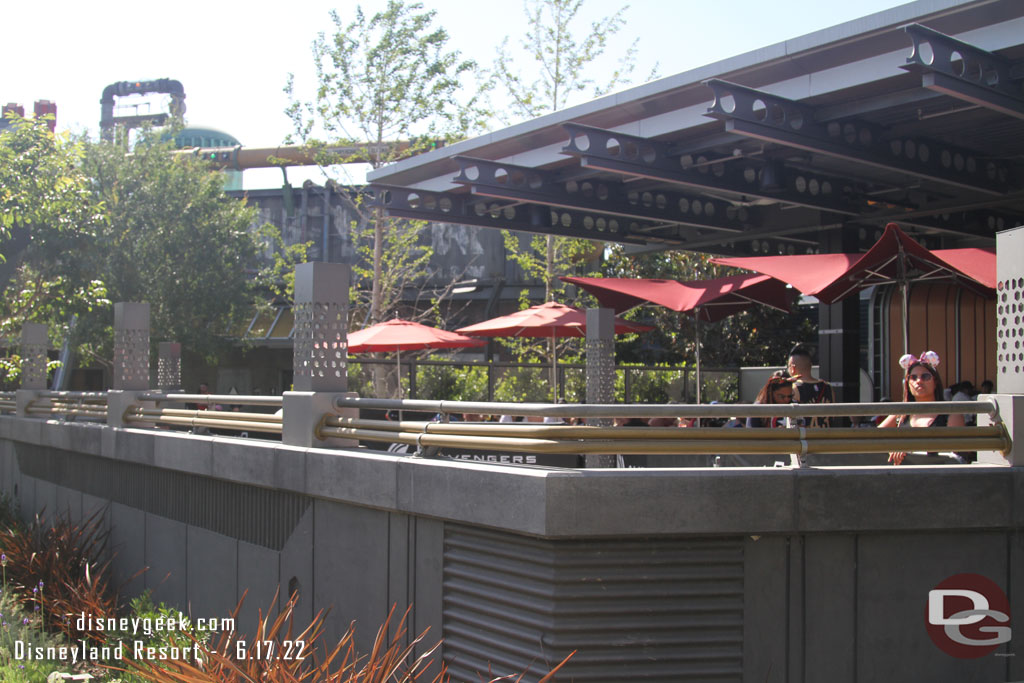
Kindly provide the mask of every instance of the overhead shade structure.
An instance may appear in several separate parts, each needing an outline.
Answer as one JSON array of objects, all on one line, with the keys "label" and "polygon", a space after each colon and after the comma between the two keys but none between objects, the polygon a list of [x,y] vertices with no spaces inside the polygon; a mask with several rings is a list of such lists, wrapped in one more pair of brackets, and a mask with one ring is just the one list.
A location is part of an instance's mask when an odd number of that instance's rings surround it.
[{"label": "overhead shade structure", "polygon": [[411,351],[429,349],[448,349],[477,347],[486,344],[484,341],[414,322],[395,318],[352,333],[348,335],[348,353],[396,352],[398,372],[398,390],[401,397],[400,364],[400,351]]},{"label": "overhead shade structure", "polygon": [[594,295],[603,306],[614,309],[618,313],[650,302],[694,317],[696,342],[697,403],[701,402],[700,330],[699,321],[715,322],[755,305],[764,305],[787,312],[791,310],[792,292],[785,282],[767,275],[737,275],[707,280],[685,281],[655,279],[561,277],[563,281],[579,286]]},{"label": "overhead shade structure", "polygon": [[[460,328],[456,331],[462,334],[487,337],[527,337],[552,339],[552,347],[556,338],[575,337],[586,336],[586,314],[583,310],[555,302],[548,302],[479,323]],[[650,326],[642,325],[616,318],[614,324],[614,334],[637,333],[652,330]],[[554,396],[557,400],[557,362],[556,353],[553,348],[552,361],[552,384]]]},{"label": "overhead shade structure", "polygon": [[908,321],[907,296],[909,282],[953,281],[984,296],[993,296],[995,280],[995,253],[981,249],[958,249],[930,251],[907,235],[894,223],[889,223],[880,239],[864,254],[789,255],[712,259],[713,263],[752,270],[787,282],[802,293],[815,296],[823,303],[833,303],[861,289],[875,285],[896,284],[900,286],[903,304],[903,331],[904,353],[908,344]]}]

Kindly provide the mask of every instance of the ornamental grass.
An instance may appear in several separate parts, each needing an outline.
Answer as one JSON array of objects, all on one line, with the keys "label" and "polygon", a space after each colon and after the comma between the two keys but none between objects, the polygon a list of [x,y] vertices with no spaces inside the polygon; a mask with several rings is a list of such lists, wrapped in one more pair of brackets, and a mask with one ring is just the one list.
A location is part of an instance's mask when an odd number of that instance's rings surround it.
[{"label": "ornamental grass", "polygon": [[117,593],[110,584],[111,570],[107,551],[108,533],[103,522],[103,510],[98,510],[81,523],[75,523],[66,515],[59,515],[51,525],[39,514],[29,525],[22,525],[14,514],[2,514],[3,525],[0,529],[0,557],[4,590],[12,591],[25,608],[37,614],[46,630],[63,633],[72,640],[87,638],[99,643],[106,642],[104,631],[78,631],[75,620],[67,615],[87,614],[96,617],[115,617],[118,613]]},{"label": "ornamental grass", "polygon": [[[123,667],[111,667],[151,683],[396,683],[447,683],[451,680],[444,662],[438,664],[435,672],[430,671],[441,643],[437,643],[419,654],[415,652],[427,635],[429,628],[407,642],[409,609],[403,613],[392,633],[391,627],[395,612],[394,606],[378,630],[371,651],[363,656],[355,651],[355,622],[351,623],[339,641],[331,646],[323,641],[325,611],[320,610],[307,627],[297,633],[294,624],[294,610],[298,597],[296,593],[272,621],[260,611],[257,631],[252,638],[222,632],[214,644],[206,644],[188,633],[197,654],[190,660],[160,661],[126,658]],[[537,683],[549,683],[575,653],[571,653]],[[488,678],[489,683],[523,681],[521,675]],[[245,598],[244,594],[231,616],[236,619]]]}]

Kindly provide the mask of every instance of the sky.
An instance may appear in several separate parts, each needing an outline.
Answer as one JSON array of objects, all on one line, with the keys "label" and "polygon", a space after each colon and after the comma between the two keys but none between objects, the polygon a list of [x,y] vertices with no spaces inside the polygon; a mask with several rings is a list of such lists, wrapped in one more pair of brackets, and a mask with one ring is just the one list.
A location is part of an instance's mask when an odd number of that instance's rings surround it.
[{"label": "sky", "polygon": [[[311,45],[319,32],[332,30],[329,9],[336,9],[346,23],[359,4],[367,15],[386,7],[386,0],[300,0],[282,5],[224,0],[179,0],[169,3],[116,0],[52,0],[48,2],[7,2],[0,14],[2,61],[0,68],[0,101],[22,103],[29,114],[36,100],[47,99],[57,104],[58,129],[97,136],[102,89],[117,81],[168,78],[180,81],[186,91],[187,123],[227,131],[247,147],[279,146],[292,129],[284,110],[289,102],[283,90],[289,72],[294,74],[299,95],[310,100],[315,82]],[[626,26],[610,41],[609,52],[617,56],[638,38],[634,85],[643,81],[655,65],[662,78],[902,4],[895,0],[860,0],[854,3],[813,0],[633,0],[625,12]],[[517,0],[422,0],[425,8],[436,10],[435,24],[445,26],[450,36],[449,46],[484,65],[491,64],[503,37],[515,48],[527,28],[522,3]],[[612,0],[583,0],[586,22],[615,13],[624,4]],[[245,188],[280,186],[280,170],[246,171]],[[317,171],[288,172],[293,185],[305,178],[324,179]],[[596,78],[615,62],[610,59],[593,67]],[[354,183],[364,178],[340,178]]]}]

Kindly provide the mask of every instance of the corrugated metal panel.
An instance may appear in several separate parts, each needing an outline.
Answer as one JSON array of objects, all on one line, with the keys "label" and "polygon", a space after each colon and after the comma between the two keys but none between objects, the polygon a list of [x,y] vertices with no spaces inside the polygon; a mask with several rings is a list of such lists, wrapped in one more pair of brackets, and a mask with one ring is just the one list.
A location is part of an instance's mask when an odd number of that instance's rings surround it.
[{"label": "corrugated metal panel", "polygon": [[578,650],[561,680],[613,683],[633,681],[741,680],[742,672],[743,562],[741,539],[674,539],[549,541],[446,524],[443,609],[444,657],[457,681],[479,681],[481,676],[529,672],[524,682],[535,681],[571,651]]},{"label": "corrugated metal panel", "polygon": [[167,518],[275,550],[281,550],[311,502],[309,497],[293,493],[268,489],[94,456],[52,450],[26,444],[17,444],[18,467],[23,474]]}]

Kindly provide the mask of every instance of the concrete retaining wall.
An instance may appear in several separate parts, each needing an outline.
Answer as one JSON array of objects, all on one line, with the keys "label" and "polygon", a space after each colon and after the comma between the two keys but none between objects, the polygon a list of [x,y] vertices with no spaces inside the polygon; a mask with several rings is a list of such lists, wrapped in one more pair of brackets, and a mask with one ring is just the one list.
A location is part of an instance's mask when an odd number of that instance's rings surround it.
[{"label": "concrete retaining wall", "polygon": [[1012,613],[1024,614],[1024,591],[1012,589],[1024,566],[1024,473],[1020,468],[973,466],[903,468],[562,470],[395,457],[376,452],[300,449],[276,443],[32,420],[0,416],[0,486],[20,501],[23,513],[67,510],[77,518],[105,505],[121,578],[150,566],[129,588],[152,588],[157,598],[187,608],[196,616],[223,616],[249,588],[245,620],[270,603],[277,586],[299,590],[302,618],[329,606],[328,636],[335,639],[354,618],[360,627],[359,646],[365,649],[391,604],[415,606],[413,631],[431,627],[431,639],[445,638],[444,653],[458,680],[471,680],[491,662],[494,673],[540,672],[573,649],[579,651],[567,673],[576,681],[742,680],[746,681],[1011,680],[1024,678],[1024,632],[991,656],[958,660],[940,651],[927,636],[924,617],[928,590],[953,573],[975,572],[991,578],[1009,594]]}]

